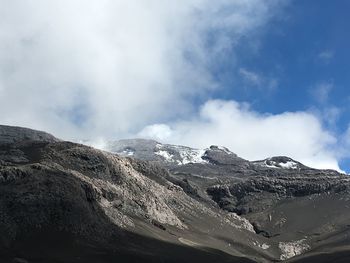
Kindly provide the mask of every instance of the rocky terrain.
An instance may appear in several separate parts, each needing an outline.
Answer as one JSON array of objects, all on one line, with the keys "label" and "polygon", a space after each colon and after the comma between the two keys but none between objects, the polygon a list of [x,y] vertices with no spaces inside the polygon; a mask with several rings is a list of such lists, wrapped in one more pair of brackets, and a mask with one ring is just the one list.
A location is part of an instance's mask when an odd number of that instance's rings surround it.
[{"label": "rocky terrain", "polygon": [[[195,199],[210,204],[237,215],[248,220],[254,228],[255,233],[268,239],[266,243],[270,250],[277,246],[280,253],[275,259],[286,260],[295,257],[293,260],[322,252],[322,258],[327,261],[327,255],[331,255],[335,251],[349,250],[345,244],[349,244],[350,194],[350,176],[331,170],[319,170],[307,167],[299,162],[284,156],[279,156],[252,162],[242,159],[224,147],[214,146],[202,150],[173,145],[166,145],[150,140],[135,139],[109,142],[106,148],[110,151],[121,155],[150,161],[168,169],[171,175],[169,180],[178,185],[189,195]],[[308,260],[312,261],[313,255]]]},{"label": "rocky terrain", "polygon": [[166,145],[150,140],[126,140],[110,142],[104,151],[80,144],[60,140],[46,133],[18,127],[0,126],[0,262],[216,262],[349,262],[350,181],[348,176],[331,170],[318,170],[307,167],[287,157],[273,157],[265,160],[250,162],[239,157],[224,147],[212,146],[207,149],[200,150],[182,146]]}]

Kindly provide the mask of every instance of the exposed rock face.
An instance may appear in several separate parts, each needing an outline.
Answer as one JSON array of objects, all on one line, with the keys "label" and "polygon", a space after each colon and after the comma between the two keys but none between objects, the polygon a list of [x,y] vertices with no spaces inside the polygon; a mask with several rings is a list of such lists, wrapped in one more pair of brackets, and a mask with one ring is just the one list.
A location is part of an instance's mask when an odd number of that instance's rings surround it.
[{"label": "exposed rock face", "polygon": [[124,156],[149,161],[157,162],[162,164],[173,165],[200,164],[210,163],[213,164],[234,164],[248,162],[240,158],[235,154],[231,152],[226,148],[212,145],[207,149],[194,149],[190,147],[166,144],[162,144],[154,140],[138,139],[129,139],[127,140],[112,141],[107,143],[106,150]]},{"label": "exposed rock face", "polygon": [[280,257],[281,260],[285,260],[296,256],[301,254],[306,251],[310,248],[307,244],[304,244],[306,240],[304,239],[301,240],[289,242],[280,242],[279,245],[280,250],[281,248],[282,253]]},{"label": "exposed rock face", "polygon": [[[218,258],[221,262],[254,262],[246,258],[242,258],[243,255],[259,256],[259,249],[251,249],[249,241],[255,234],[250,224],[246,220],[193,198],[172,182],[176,179],[165,169],[155,164],[121,157],[79,144],[57,140],[52,136],[42,136],[41,132],[30,131],[28,137],[26,129],[10,127],[8,136],[4,126],[3,133],[4,143],[0,143],[1,162],[0,167],[0,258],[10,262],[20,259],[30,262],[71,262],[73,258],[77,258],[75,262],[115,262],[116,258],[124,262],[183,262],[187,260],[193,261],[210,262]],[[227,242],[235,242],[240,244],[239,248],[226,247]],[[213,233],[213,239],[202,239],[203,234]],[[201,249],[208,246],[212,249]]]},{"label": "exposed rock face", "polygon": [[342,252],[349,242],[350,196],[350,180],[348,176],[329,170],[318,170],[307,167],[287,157],[273,157],[262,161],[250,162],[239,157],[224,147],[214,146],[201,150],[182,146],[166,145],[147,140],[125,140],[111,143],[108,149],[121,155],[100,151],[84,145],[61,141],[46,133],[16,127],[0,126],[0,259],[7,262],[116,262],[180,262],[269,262],[294,258],[293,263],[308,257],[308,251],[313,257],[326,249],[329,254]]},{"label": "exposed rock face", "polygon": [[[350,242],[348,235],[348,221],[350,217],[350,176],[331,170],[319,170],[308,167],[288,157],[282,156],[273,157],[263,160],[250,162],[239,157],[224,147],[212,146],[202,151],[200,158],[205,161],[194,161],[186,163],[179,161],[175,162],[170,158],[151,157],[157,155],[157,149],[161,148],[169,154],[163,153],[164,156],[176,156],[175,151],[182,146],[164,145],[156,142],[150,143],[148,148],[144,146],[148,142],[144,140],[142,156],[138,153],[137,141],[133,141],[133,157],[142,159],[147,155],[147,159],[168,169],[170,173],[167,177],[180,187],[187,193],[201,202],[217,205],[221,209],[244,217],[259,236],[267,237],[268,241],[261,243],[255,241],[255,246],[269,250],[274,250],[279,259],[285,260],[303,253],[309,250],[314,251],[323,246],[329,247],[331,251],[337,247],[337,242]],[[115,150],[121,154],[123,147],[128,147],[127,141],[123,141],[122,147],[118,147],[119,142],[115,141],[111,146],[110,150]],[[194,150],[189,148],[188,152]]]},{"label": "exposed rock face", "polygon": [[230,184],[220,184],[208,187],[207,192],[218,205],[225,210],[238,213],[239,214],[245,214],[253,212],[259,212],[271,207],[281,200],[286,199],[291,199],[297,197],[301,197],[326,194],[341,194],[348,196],[350,192],[350,177],[338,175],[340,176],[313,176],[303,177],[299,176],[295,177],[262,177],[258,176],[239,182],[234,182]]}]

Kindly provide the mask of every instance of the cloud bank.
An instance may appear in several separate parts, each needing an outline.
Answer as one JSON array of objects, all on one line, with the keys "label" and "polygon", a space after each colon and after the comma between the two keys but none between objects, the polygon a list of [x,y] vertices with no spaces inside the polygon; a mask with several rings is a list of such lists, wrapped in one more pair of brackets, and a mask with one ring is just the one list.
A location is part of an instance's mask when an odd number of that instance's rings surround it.
[{"label": "cloud bank", "polygon": [[[234,151],[246,158],[257,159],[272,155],[288,155],[316,167],[337,167],[336,157],[330,150],[336,139],[322,128],[321,124],[312,114],[300,112],[275,115],[260,114],[250,109],[248,105],[230,101],[210,100],[212,90],[223,88],[216,81],[212,70],[230,53],[233,64],[237,63],[234,50],[239,43],[260,36],[272,17],[280,12],[282,5],[281,1],[239,0],[196,0],[176,1],[148,0],[144,1],[132,0],[63,0],[59,1],[37,0],[0,0],[0,123],[30,127],[47,131],[65,139],[100,139],[101,146],[104,139],[127,137],[138,135],[157,138],[163,141],[201,147],[206,147],[211,144],[227,145]],[[259,85],[270,85],[262,75],[255,80],[247,69],[241,73],[252,81],[260,81]],[[236,71],[243,67],[237,65]],[[198,113],[198,106],[203,104]]]},{"label": "cloud bank", "polygon": [[265,24],[278,5],[276,1],[243,0],[227,1],[190,0],[173,2],[157,0],[138,1],[134,0],[103,0],[99,1],[67,0],[58,1],[0,0],[0,122],[21,125],[47,130],[65,138],[101,136],[122,136],[152,122],[188,114],[193,111],[192,98],[202,96],[217,86],[210,71],[212,64],[228,51],[233,49],[242,36],[252,35]]},{"label": "cloud bank", "polygon": [[337,159],[337,155],[331,150],[336,143],[336,138],[330,133],[323,129],[321,123],[313,114],[305,112],[288,112],[275,115],[261,114],[250,109],[248,104],[232,101],[212,100],[205,103],[195,117],[187,121],[179,121],[169,125],[161,124],[152,125],[145,128],[140,132],[139,136],[144,137],[153,138],[172,143],[183,143],[200,148],[205,148],[212,144],[217,145],[225,145],[239,155],[251,160],[258,160],[271,156],[286,155],[296,159],[311,167],[339,169]]}]

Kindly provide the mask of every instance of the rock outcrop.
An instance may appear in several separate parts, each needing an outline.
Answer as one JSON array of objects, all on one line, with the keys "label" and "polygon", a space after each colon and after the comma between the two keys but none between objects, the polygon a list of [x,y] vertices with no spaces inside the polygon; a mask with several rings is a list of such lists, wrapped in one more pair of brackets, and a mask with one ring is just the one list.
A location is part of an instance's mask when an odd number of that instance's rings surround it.
[{"label": "rock outcrop", "polygon": [[[173,178],[167,170],[155,164],[122,157],[79,144],[57,140],[52,136],[30,130],[14,127],[10,127],[6,136],[6,126],[2,128],[3,141],[0,145],[0,259],[11,262],[18,259],[30,262],[112,262],[119,258],[123,262],[170,262],[191,261],[212,262],[217,258],[224,262],[254,262],[245,255],[259,256],[259,249],[251,249],[249,242],[255,234],[252,227],[246,220],[191,197],[179,186],[173,183]],[[226,246],[228,242],[240,244],[238,248]],[[212,238],[201,238],[209,232],[213,233]]]},{"label": "rock outcrop", "polygon": [[[350,242],[348,235],[349,230],[347,222],[350,218],[350,177],[333,170],[319,170],[308,167],[297,161],[285,156],[278,156],[252,162],[242,159],[225,147],[211,146],[205,150],[187,149],[188,152],[196,151],[201,153],[200,159],[205,161],[198,161],[198,158],[185,164],[180,161],[175,162],[170,158],[159,159],[152,157],[157,155],[158,148],[166,152],[163,156],[177,156],[176,152],[181,146],[165,145],[155,142],[151,143],[146,148],[147,140],[142,142],[143,148],[142,155],[138,155],[137,139],[133,144],[134,149],[133,157],[143,159],[143,156],[169,170],[168,178],[197,200],[216,206],[225,211],[239,215],[247,220],[252,226],[256,234],[269,239],[264,243],[256,242],[257,246],[268,248],[269,251],[274,250],[278,258],[284,260],[295,256],[299,258],[306,257],[309,251],[318,251],[320,247],[328,247],[330,251],[337,249],[338,243]],[[129,145],[124,141],[122,147],[115,147],[120,144],[116,140],[110,150],[116,149],[120,150]]]},{"label": "rock outcrop", "polygon": [[0,262],[107,262],[240,262],[271,262],[282,261],[303,262],[309,258],[315,260],[326,251],[329,258],[336,258],[337,253],[346,256],[349,240],[350,198],[350,180],[348,176],[331,170],[319,170],[310,168],[290,158],[281,156],[253,162],[242,159],[225,147],[213,146],[202,150],[173,145],[164,145],[154,141],[142,140],[125,140],[111,143],[109,150],[113,152],[102,151],[80,144],[58,140],[54,136],[41,132],[18,127],[0,126]]}]

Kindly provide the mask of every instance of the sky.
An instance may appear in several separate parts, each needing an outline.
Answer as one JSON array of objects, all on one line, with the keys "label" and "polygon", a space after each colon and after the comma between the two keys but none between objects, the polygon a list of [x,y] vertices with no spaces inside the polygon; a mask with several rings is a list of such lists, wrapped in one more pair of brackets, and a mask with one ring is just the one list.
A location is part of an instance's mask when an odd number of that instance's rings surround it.
[{"label": "sky", "polygon": [[350,80],[350,34],[348,33],[350,2],[346,0],[294,0],[185,0],[174,1],[154,0],[64,0],[60,1],[42,0],[0,0],[0,123],[44,130],[66,140],[89,140],[97,143],[115,139],[139,137],[156,139],[161,142],[186,145],[198,148],[205,148],[211,145],[222,145],[246,159],[255,160],[278,155],[289,156],[312,167],[335,169],[350,172],[350,92],[349,88]]}]

